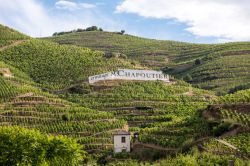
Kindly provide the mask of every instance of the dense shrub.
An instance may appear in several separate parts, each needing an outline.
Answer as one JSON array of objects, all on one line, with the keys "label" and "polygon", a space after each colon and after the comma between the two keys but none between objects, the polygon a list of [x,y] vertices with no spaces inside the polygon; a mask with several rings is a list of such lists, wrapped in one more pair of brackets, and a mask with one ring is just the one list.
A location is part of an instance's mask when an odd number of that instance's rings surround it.
[{"label": "dense shrub", "polygon": [[174,71],[174,68],[172,68],[167,66],[161,69],[164,73],[170,73]]},{"label": "dense shrub", "polygon": [[201,63],[201,59],[196,59],[195,61],[195,65],[200,65]]},{"label": "dense shrub", "polygon": [[192,76],[189,74],[187,74],[183,79],[188,82],[191,82],[192,80]]},{"label": "dense shrub", "polygon": [[215,136],[219,136],[225,132],[229,131],[229,129],[231,125],[230,123],[226,122],[224,123],[217,125],[219,126],[214,127],[213,132]]},{"label": "dense shrub", "polygon": [[242,84],[230,89],[229,92],[230,93],[234,93],[238,91],[243,90],[250,89],[250,82],[248,83],[246,83]]},{"label": "dense shrub", "polygon": [[52,37],[53,36],[56,36],[68,34],[76,32],[92,31],[103,31],[103,29],[101,28],[96,27],[98,26],[90,26],[92,27],[88,27],[85,29],[80,28],[73,30],[69,31],[57,32],[53,33]]},{"label": "dense shrub", "polygon": [[233,160],[235,165],[236,166],[240,166],[247,165],[250,163],[249,162],[230,156],[219,156],[209,153],[204,153],[202,154],[194,154],[178,155],[174,157],[169,157],[165,159],[161,160],[160,160],[157,162],[152,163],[146,162],[140,162],[133,160],[129,160],[120,162],[118,161],[113,163],[107,164],[110,166],[174,166],[213,166],[217,165],[224,166],[228,166],[229,160]]},{"label": "dense shrub", "polygon": [[86,158],[85,152],[81,150],[81,146],[74,140],[66,137],[60,136],[54,137],[56,136],[48,136],[41,133],[35,130],[31,130],[23,128],[17,127],[0,127],[0,165],[48,165],[59,166],[63,165],[67,166],[72,165],[77,165],[81,162]]}]

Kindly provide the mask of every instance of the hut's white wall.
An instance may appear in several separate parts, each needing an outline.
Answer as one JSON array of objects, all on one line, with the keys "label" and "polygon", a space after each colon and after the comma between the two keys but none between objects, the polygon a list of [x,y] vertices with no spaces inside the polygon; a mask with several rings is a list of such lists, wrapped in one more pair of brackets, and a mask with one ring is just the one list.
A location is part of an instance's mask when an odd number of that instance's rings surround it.
[{"label": "hut's white wall", "polygon": [[[129,152],[130,152],[130,135],[114,135],[114,152],[117,153],[124,151]],[[122,137],[125,137],[125,142],[122,142]]]}]

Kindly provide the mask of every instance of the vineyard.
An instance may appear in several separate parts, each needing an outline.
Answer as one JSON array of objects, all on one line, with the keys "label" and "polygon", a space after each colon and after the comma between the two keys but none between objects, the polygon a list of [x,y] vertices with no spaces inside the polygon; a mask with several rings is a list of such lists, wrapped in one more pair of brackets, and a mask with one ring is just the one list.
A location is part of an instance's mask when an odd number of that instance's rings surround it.
[{"label": "vineyard", "polygon": [[199,67],[192,69],[189,73],[192,77],[192,83],[204,89],[212,89],[216,91],[220,91],[226,93],[228,92],[228,89],[230,89],[250,81],[249,76],[249,69],[250,71],[249,65],[250,61],[249,60],[250,55],[249,54],[245,54],[237,55],[237,51],[235,54],[223,56],[218,58]]},{"label": "vineyard", "polygon": [[45,38],[47,40],[56,42],[60,44],[75,45],[79,46],[107,52],[113,52],[126,54],[130,59],[138,61],[143,65],[158,69],[162,69],[166,72],[171,74],[180,79],[183,79],[200,88],[214,91],[221,95],[227,93],[230,89],[241,85],[244,83],[249,82],[249,61],[250,45],[248,42],[244,42],[221,44],[194,44],[171,41],[163,41],[153,40],[127,35],[122,35],[111,32],[80,32],[76,33],[73,33]]},{"label": "vineyard", "polygon": [[35,39],[31,39],[17,46],[11,48],[7,50],[0,52],[0,60],[17,68],[26,73],[36,82],[40,84],[40,86],[51,89],[61,89],[75,83],[87,81],[88,76],[102,73],[106,71],[112,71],[118,68],[133,68],[137,64],[130,64],[132,63],[123,59],[115,58],[107,58],[103,57],[103,53],[96,51],[91,51],[90,49],[73,46],[61,46],[57,44],[50,42]]},{"label": "vineyard", "polygon": [[15,42],[15,41],[28,39],[29,37],[14,30],[0,24],[0,49],[1,51],[1,47],[9,45]]},{"label": "vineyard", "polygon": [[126,125],[126,121],[115,119],[115,117],[110,113],[98,111],[80,106],[59,98],[56,96],[40,90],[38,84],[32,81],[28,76],[14,68],[1,62],[1,66],[10,68],[14,76],[9,78],[0,77],[0,98],[1,96],[0,105],[0,126],[16,126],[16,125],[31,129],[36,129],[44,133],[52,135],[64,135],[73,137],[81,144],[86,145],[84,149],[88,151],[89,150],[101,148],[110,148],[110,146],[106,147],[105,144],[111,144],[112,142],[111,135],[112,137],[112,131],[122,129]]},{"label": "vineyard", "polygon": [[190,89],[189,85],[180,81],[173,85],[168,85],[161,82],[133,82],[121,83],[119,87],[114,87],[110,89],[105,89],[91,92],[88,94],[67,94],[63,95],[63,98],[89,108],[96,109],[105,112],[111,113],[118,119],[127,121],[131,131],[140,133],[139,141],[146,143],[154,144],[169,148],[180,148],[181,146],[193,141],[203,136],[210,135],[205,121],[198,117],[199,111],[197,110],[205,108],[208,102],[214,97],[213,93],[206,91],[192,88],[192,95],[188,95],[187,93]]},{"label": "vineyard", "polygon": [[[200,45],[184,43],[180,42],[168,41],[163,41],[151,40],[143,38],[127,35],[120,35],[116,33],[108,32],[82,32],[78,33],[74,33],[52,37],[53,38],[45,38],[48,40],[54,41],[61,44],[71,44],[91,48],[95,50],[105,51],[110,52],[120,52],[125,54],[134,59],[139,60],[143,64],[154,67],[161,67],[165,66],[168,62],[177,61],[181,59],[185,58],[185,61],[193,60],[203,54],[207,52],[211,47],[210,45]],[[190,53],[196,52],[195,56],[190,54]]]},{"label": "vineyard", "polygon": [[213,151],[219,151],[233,154],[238,152],[236,151],[238,151],[249,157],[250,155],[250,143],[248,138],[250,137],[249,133],[244,133],[246,134],[241,134],[236,136],[228,137],[222,139],[229,143],[235,146],[238,150],[236,150],[224,145],[213,139],[208,142],[204,145],[208,150]]},{"label": "vineyard", "polygon": [[22,34],[19,32],[6,26],[0,24],[0,34],[1,38],[0,39],[4,41],[13,40],[18,40],[31,38],[27,36],[23,34]]},{"label": "vineyard", "polygon": [[[250,118],[249,113],[250,93],[249,89],[235,88],[249,82],[249,43],[233,43],[213,45],[184,43],[180,42],[151,40],[128,35],[106,32],[89,32],[69,33],[44,39],[34,39],[9,28],[0,25],[0,70],[0,112],[0,137],[9,132],[16,137],[14,130],[28,134],[27,138],[35,139],[37,135],[39,144],[43,138],[47,144],[55,146],[49,141],[56,140],[63,143],[61,149],[69,153],[74,160],[68,162],[82,163],[88,156],[89,162],[105,164],[106,158],[112,158],[116,161],[108,164],[147,165],[172,165],[170,164],[182,165],[188,162],[192,165],[205,165],[209,163],[216,165],[227,165],[228,160],[233,160],[239,165],[244,165],[245,159],[238,153],[217,141],[218,139],[234,145],[244,156],[249,158],[249,134]],[[170,84],[159,81],[104,81],[89,85],[87,80],[89,76],[112,71],[119,68],[142,69],[161,69],[168,74],[172,74]],[[132,134],[136,133],[140,134],[138,140],[131,139],[133,144],[136,140],[143,155],[150,156],[151,163],[140,163],[141,158],[134,153],[126,154],[123,162],[116,162],[119,158],[112,153],[113,144],[112,137],[115,131],[129,130]],[[66,157],[47,158],[43,156],[45,165],[59,165],[57,159],[63,161]],[[72,149],[84,153],[78,161],[78,154],[72,155]],[[223,95],[231,89],[235,90],[232,94]],[[175,155],[162,154],[164,150]],[[74,146],[65,150],[71,142]],[[21,161],[20,164],[24,164],[29,162]],[[28,152],[28,157],[33,159]],[[10,75],[6,76],[6,70]]]}]

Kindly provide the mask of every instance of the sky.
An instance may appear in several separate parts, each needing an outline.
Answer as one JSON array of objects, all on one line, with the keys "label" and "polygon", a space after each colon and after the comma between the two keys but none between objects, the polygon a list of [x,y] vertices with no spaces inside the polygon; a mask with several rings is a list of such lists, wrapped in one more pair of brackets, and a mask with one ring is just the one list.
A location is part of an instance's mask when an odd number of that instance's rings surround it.
[{"label": "sky", "polygon": [[33,37],[39,37],[50,36],[55,32],[67,31],[79,28],[85,28],[94,25],[100,27],[106,31],[118,31],[125,30],[125,33],[147,38],[165,40],[172,40],[196,43],[219,43],[239,41],[250,41],[250,0],[0,0],[0,24],[3,24]]}]

